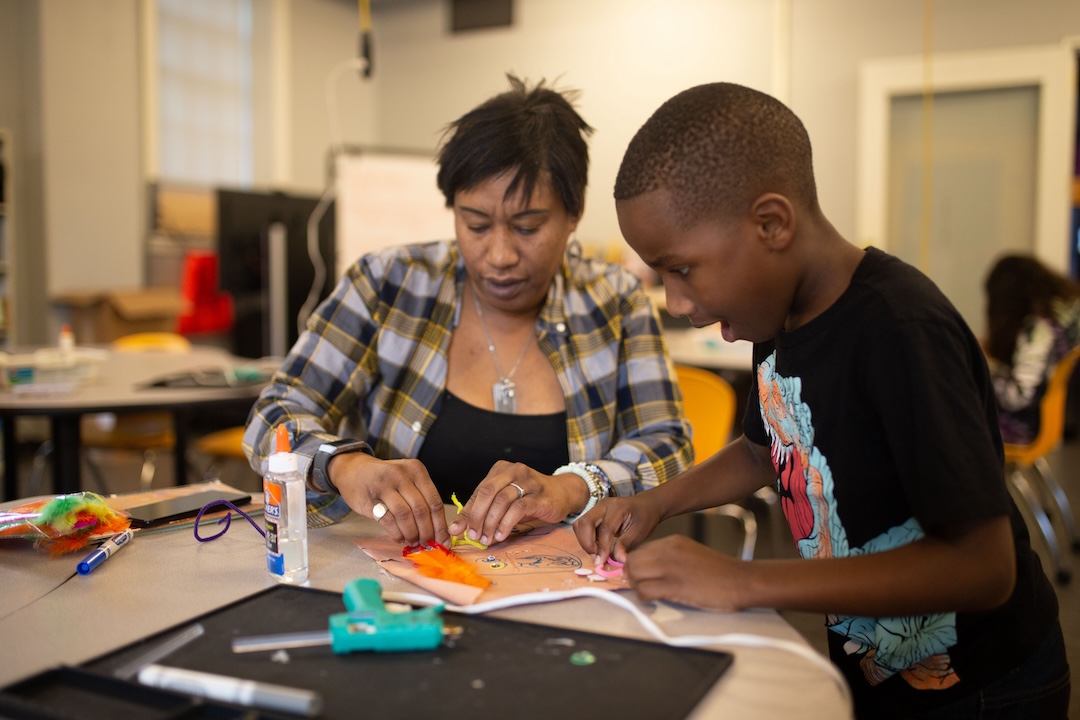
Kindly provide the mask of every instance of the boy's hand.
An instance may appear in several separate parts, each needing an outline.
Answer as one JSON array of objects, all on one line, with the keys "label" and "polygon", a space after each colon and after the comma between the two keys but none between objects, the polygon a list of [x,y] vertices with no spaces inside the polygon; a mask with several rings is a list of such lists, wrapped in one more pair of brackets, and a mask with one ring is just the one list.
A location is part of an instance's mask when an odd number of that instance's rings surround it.
[{"label": "boy's hand", "polygon": [[744,575],[747,563],[732,558],[681,535],[671,535],[649,543],[630,553],[623,572],[642,601],[667,600],[694,607],[730,612],[741,610],[747,606],[742,596],[745,586]]},{"label": "boy's hand", "polygon": [[645,540],[660,522],[659,512],[649,500],[640,496],[603,499],[590,511],[573,523],[575,534],[583,549],[593,555],[597,565],[602,565],[610,556],[623,563],[626,559],[627,552]]}]

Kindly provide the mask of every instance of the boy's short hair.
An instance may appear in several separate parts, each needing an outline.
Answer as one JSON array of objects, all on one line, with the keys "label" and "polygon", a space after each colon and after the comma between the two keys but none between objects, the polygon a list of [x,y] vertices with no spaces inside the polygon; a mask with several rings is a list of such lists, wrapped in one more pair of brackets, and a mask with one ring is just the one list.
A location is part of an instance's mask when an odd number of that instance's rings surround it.
[{"label": "boy's short hair", "polygon": [[776,192],[809,209],[816,209],[818,201],[813,173],[811,143],[803,124],[791,110],[772,96],[732,83],[714,83],[694,87],[677,94],[658,108],[631,140],[620,167],[615,184],[615,200],[626,200],[654,190],[668,189],[679,226],[686,229],[705,219],[729,220],[748,212],[752,202],[766,192]]},{"label": "boy's short hair", "polygon": [[523,81],[512,75],[507,75],[511,89],[487,100],[448,126],[438,156],[437,186],[445,198],[447,207],[452,207],[456,191],[473,188],[482,182],[510,170],[516,171],[506,193],[507,200],[521,190],[530,198],[539,179],[546,174],[569,215],[578,218],[583,211],[589,161],[586,138],[593,130],[575,110],[571,103],[577,94],[573,92],[561,93],[546,86],[543,79],[530,90]]}]

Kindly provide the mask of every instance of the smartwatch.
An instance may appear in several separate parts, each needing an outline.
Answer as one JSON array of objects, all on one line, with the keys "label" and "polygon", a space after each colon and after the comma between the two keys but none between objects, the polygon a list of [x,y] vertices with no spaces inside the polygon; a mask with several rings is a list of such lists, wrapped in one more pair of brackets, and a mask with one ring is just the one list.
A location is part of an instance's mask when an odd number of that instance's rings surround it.
[{"label": "smartwatch", "polygon": [[364,452],[370,455],[374,454],[369,444],[361,440],[349,439],[342,439],[331,442],[326,442],[320,445],[313,458],[311,475],[309,479],[309,486],[313,491],[324,494],[331,492],[340,494],[329,478],[328,466],[333,457],[347,453]]}]

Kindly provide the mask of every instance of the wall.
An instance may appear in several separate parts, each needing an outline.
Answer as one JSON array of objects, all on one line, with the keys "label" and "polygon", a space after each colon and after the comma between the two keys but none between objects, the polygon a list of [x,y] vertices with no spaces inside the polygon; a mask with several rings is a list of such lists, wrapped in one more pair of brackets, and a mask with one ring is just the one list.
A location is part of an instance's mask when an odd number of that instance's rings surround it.
[{"label": "wall", "polygon": [[[587,210],[579,231],[581,239],[601,243],[619,235],[610,195],[621,154],[633,133],[659,104],[678,91],[699,83],[722,80],[737,82],[781,96],[804,121],[814,143],[816,171],[823,208],[841,233],[854,240],[857,70],[862,59],[922,54],[925,3],[876,0],[672,0],[662,3],[641,0],[517,0],[514,28],[449,35],[442,0],[397,0],[376,5],[375,28],[384,83],[379,90],[379,125],[388,144],[425,149],[434,146],[442,126],[487,96],[504,88],[503,72],[514,71],[530,78],[559,78],[562,85],[583,90],[579,109],[597,131],[591,143],[593,159]],[[937,52],[1050,44],[1080,33],[1080,4],[1073,0],[1036,0],[1022,4],[1011,0],[941,0],[931,4],[933,22],[932,49]]]},{"label": "wall", "polygon": [[[507,71],[581,90],[580,110],[597,129],[591,144],[593,161],[587,210],[578,234],[585,242],[606,243],[619,235],[610,194],[621,153],[635,130],[665,98],[693,84],[723,79],[782,94],[806,123],[814,141],[819,185],[825,210],[842,234],[853,236],[857,68],[862,59],[922,53],[924,3],[863,0],[518,0],[513,28],[449,35],[445,0],[378,0],[374,1],[375,77],[369,81],[342,74],[337,84],[342,139],[348,143],[433,150],[446,123],[504,86]],[[15,132],[19,196],[19,270],[33,279],[22,283],[16,313],[30,317],[20,325],[45,333],[45,293],[81,286],[140,284],[146,219],[140,143],[138,17],[143,0],[0,0],[0,66],[17,71],[0,73],[0,123]],[[262,89],[260,110],[272,127],[259,137],[259,182],[297,191],[318,192],[324,187],[330,134],[325,95],[326,79],[340,61],[356,56],[356,3],[342,0],[258,0],[269,6],[277,24],[268,62],[282,71]],[[933,50],[940,52],[1055,43],[1080,33],[1080,4],[1073,0],[938,0],[933,7]]]},{"label": "wall", "polygon": [[141,248],[145,226],[144,190],[140,161],[137,0],[48,0],[40,3],[41,83],[46,279],[47,295],[75,289],[114,286],[138,287],[142,282]]},{"label": "wall", "polygon": [[[815,166],[823,208],[839,231],[850,239],[855,240],[855,202],[857,70],[863,59],[918,55],[923,53],[923,3],[888,0],[795,0],[792,4],[792,40],[791,105],[806,124],[815,148]],[[1075,0],[938,0],[931,4],[933,15],[932,50],[939,53],[1054,44],[1067,37],[1080,35],[1080,3]]]},{"label": "wall", "polygon": [[751,0],[671,0],[661,3],[645,0],[517,0],[513,27],[451,35],[447,30],[446,3],[436,0],[400,0],[377,5],[374,26],[379,75],[378,114],[384,145],[433,151],[445,125],[488,97],[509,87],[504,76],[508,71],[533,81],[545,78],[560,87],[581,90],[578,109],[595,131],[590,143],[591,166],[585,214],[577,232],[580,241],[592,244],[621,243],[611,194],[622,153],[634,133],[661,102],[686,87],[723,78],[768,91],[772,67],[770,42],[775,3]]},{"label": "wall", "polygon": [[42,289],[45,285],[43,228],[42,171],[41,165],[42,143],[40,104],[39,25],[36,5],[19,0],[0,0],[0,68],[16,70],[0,73],[0,125],[12,132],[13,168],[6,182],[17,183],[16,231],[18,240],[16,264],[10,269],[18,274],[11,310],[16,334],[11,338],[13,343],[44,342],[46,329],[42,320],[47,314],[47,306]]},{"label": "wall", "polygon": [[[281,183],[302,192],[318,194],[326,187],[331,141],[368,146],[380,143],[375,97],[381,76],[377,69],[371,79],[362,79],[356,71],[341,71],[342,63],[357,56],[358,50],[357,3],[338,0],[290,0],[288,28],[291,57],[288,66],[287,110],[289,127],[286,133],[288,147],[279,149],[287,155],[290,168],[288,178]],[[328,81],[332,87],[337,108],[338,137],[332,135],[326,100]]]}]

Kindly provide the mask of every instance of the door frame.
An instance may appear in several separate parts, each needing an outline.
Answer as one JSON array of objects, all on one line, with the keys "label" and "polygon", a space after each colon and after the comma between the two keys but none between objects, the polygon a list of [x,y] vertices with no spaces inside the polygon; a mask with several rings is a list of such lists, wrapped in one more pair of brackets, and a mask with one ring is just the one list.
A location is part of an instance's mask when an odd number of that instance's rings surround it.
[{"label": "door frame", "polygon": [[[1072,38],[1055,45],[932,55],[931,66],[933,92],[945,92],[1038,86],[1039,90],[1036,174],[1034,255],[1047,264],[1064,273],[1070,267],[1070,221],[1076,124],[1077,52],[1080,38]],[[856,188],[856,236],[861,246],[872,245],[888,250],[888,160],[891,101],[894,96],[923,94],[925,59],[922,55],[862,61],[859,70]]]}]

